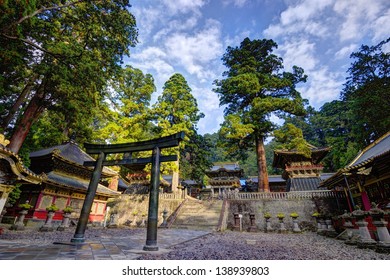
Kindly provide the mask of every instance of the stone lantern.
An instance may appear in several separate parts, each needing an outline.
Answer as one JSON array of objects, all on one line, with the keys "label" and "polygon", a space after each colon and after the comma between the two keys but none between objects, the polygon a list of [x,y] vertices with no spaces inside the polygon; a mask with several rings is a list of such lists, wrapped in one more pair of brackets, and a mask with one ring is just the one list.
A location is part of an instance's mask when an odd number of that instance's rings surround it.
[{"label": "stone lantern", "polygon": [[357,218],[356,219],[356,224],[358,225],[359,229],[359,239],[357,242],[357,246],[360,248],[374,248],[376,245],[376,241],[371,238],[369,231],[367,227],[368,223],[365,221],[365,217],[369,214],[367,212],[362,210],[357,205],[356,209],[352,213],[353,217]]},{"label": "stone lantern", "polygon": [[376,249],[378,252],[389,253],[390,251],[390,235],[388,230],[387,227],[388,222],[384,221],[383,219],[385,212],[377,207],[377,204],[373,203],[372,206],[371,210],[369,212],[373,220],[373,225],[376,227],[377,231],[377,235],[379,240]]}]

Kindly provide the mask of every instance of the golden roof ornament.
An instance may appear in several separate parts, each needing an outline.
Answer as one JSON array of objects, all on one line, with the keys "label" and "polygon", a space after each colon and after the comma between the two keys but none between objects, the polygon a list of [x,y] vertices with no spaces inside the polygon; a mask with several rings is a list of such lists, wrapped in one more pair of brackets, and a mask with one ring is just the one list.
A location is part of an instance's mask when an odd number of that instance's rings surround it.
[{"label": "golden roof ornament", "polygon": [[5,139],[5,136],[4,135],[0,133],[0,145],[7,146],[10,142],[9,140]]}]

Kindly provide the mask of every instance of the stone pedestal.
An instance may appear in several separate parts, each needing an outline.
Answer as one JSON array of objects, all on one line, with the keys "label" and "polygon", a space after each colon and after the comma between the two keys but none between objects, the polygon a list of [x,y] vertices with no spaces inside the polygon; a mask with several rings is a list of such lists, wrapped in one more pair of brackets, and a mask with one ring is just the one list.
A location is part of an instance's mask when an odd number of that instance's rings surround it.
[{"label": "stone pedestal", "polygon": [[387,228],[388,222],[384,221],[383,218],[385,214],[385,212],[381,209],[379,209],[375,203],[372,203],[372,207],[370,211],[369,212],[370,214],[373,219],[373,224],[376,228],[377,235],[378,237],[378,241],[376,249],[377,252],[386,253],[390,253],[390,236],[389,232]]},{"label": "stone pedestal", "polygon": [[250,221],[250,227],[248,229],[249,232],[257,232],[257,227],[255,221],[255,215],[254,213],[250,213],[249,215]]},{"label": "stone pedestal", "polygon": [[112,213],[110,216],[110,220],[108,226],[110,228],[117,228],[118,226],[118,214],[116,213]]},{"label": "stone pedestal", "polygon": [[45,224],[38,230],[46,232],[48,231],[52,231],[54,230],[52,222],[52,220],[54,216],[55,212],[49,211],[47,214],[47,218]]},{"label": "stone pedestal", "polygon": [[327,226],[326,230],[325,235],[329,237],[336,237],[338,235],[333,226],[332,220],[330,219],[326,219],[325,222],[326,226]]},{"label": "stone pedestal", "polygon": [[287,232],[287,229],[285,227],[284,221],[283,219],[279,219],[279,227],[278,231],[279,233],[283,233]]},{"label": "stone pedestal", "polygon": [[300,226],[299,228],[298,219],[296,218],[291,219],[293,220],[293,232],[296,233],[300,233],[301,231]]},{"label": "stone pedestal", "polygon": [[366,217],[368,213],[366,211],[362,211],[358,206],[356,210],[352,212],[353,217],[355,217],[357,221],[356,220],[356,224],[359,228],[359,237],[357,242],[357,246],[360,248],[375,248],[376,244],[376,241],[371,238],[369,231],[367,227],[368,223],[365,221],[365,217]]},{"label": "stone pedestal", "polygon": [[240,215],[242,214],[236,213],[233,214],[234,218],[234,222],[233,229],[235,231],[240,231],[241,229],[241,220]]},{"label": "stone pedestal", "polygon": [[359,239],[357,242],[357,246],[360,248],[375,248],[376,244],[376,241],[371,238],[369,231],[367,227],[368,223],[364,221],[361,220],[356,222],[359,228]]},{"label": "stone pedestal", "polygon": [[315,217],[317,226],[317,231],[316,229],[317,232],[321,231],[322,226],[321,228],[320,218],[319,217]]},{"label": "stone pedestal", "polygon": [[324,218],[322,218],[319,220],[320,226],[320,227],[317,232],[317,233],[321,235],[325,235],[327,230],[327,227],[326,222]]},{"label": "stone pedestal", "polygon": [[265,225],[266,223],[265,231],[268,232],[272,232],[273,230],[272,226],[271,225],[271,219],[269,218],[265,218]]},{"label": "stone pedestal", "polygon": [[15,223],[15,224],[10,227],[11,230],[24,230],[25,228],[24,222],[25,216],[28,212],[28,210],[23,210],[18,213],[20,214]]},{"label": "stone pedestal", "polygon": [[160,226],[162,228],[167,228],[168,226],[167,220],[168,216],[168,212],[165,208],[163,211],[163,216],[162,214],[163,220],[163,221]]},{"label": "stone pedestal", "polygon": [[67,228],[69,228],[70,219],[71,215],[71,213],[64,213],[63,215],[63,219],[61,225],[56,229],[59,231],[63,231]]},{"label": "stone pedestal", "polygon": [[388,223],[384,221],[374,221],[373,223],[374,225],[377,229],[377,233],[379,241],[377,244],[376,250],[377,252],[386,253],[390,253],[390,236],[389,232],[387,228]]}]

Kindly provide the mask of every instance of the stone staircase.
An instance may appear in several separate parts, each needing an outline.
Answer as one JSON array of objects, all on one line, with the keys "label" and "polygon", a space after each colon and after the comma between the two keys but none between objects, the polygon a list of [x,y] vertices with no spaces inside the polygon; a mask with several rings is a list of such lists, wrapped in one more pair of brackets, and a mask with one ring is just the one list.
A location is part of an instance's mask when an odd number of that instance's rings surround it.
[{"label": "stone staircase", "polygon": [[170,228],[192,229],[207,230],[216,230],[218,225],[219,220],[223,201],[219,200],[209,201],[201,201],[193,198],[189,198],[184,204],[178,215],[176,219]]}]

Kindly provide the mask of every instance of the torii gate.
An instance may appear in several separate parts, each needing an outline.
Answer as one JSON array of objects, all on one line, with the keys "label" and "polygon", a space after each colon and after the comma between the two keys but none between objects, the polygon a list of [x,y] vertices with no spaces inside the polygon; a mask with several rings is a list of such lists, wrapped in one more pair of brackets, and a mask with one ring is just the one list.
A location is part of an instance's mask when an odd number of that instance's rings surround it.
[{"label": "torii gate", "polygon": [[[100,178],[102,172],[103,166],[124,165],[130,165],[152,163],[151,178],[151,184],[149,198],[149,204],[146,245],[142,249],[146,251],[158,251],[157,240],[158,201],[159,195],[160,173],[160,162],[177,161],[177,155],[161,156],[161,149],[175,147],[179,146],[180,141],[184,140],[184,132],[181,132],[168,136],[152,140],[137,142],[122,144],[84,144],[87,153],[92,154],[99,154],[97,161],[88,161],[84,162],[84,166],[94,166],[94,169],[80,215],[74,236],[70,241],[74,243],[82,243],[86,240],[84,236],[88,221],[89,216]],[[144,158],[132,158],[130,153],[145,151],[153,150],[152,157]],[[107,161],[105,159],[107,154],[117,154],[119,153],[130,154],[121,160]]]}]

